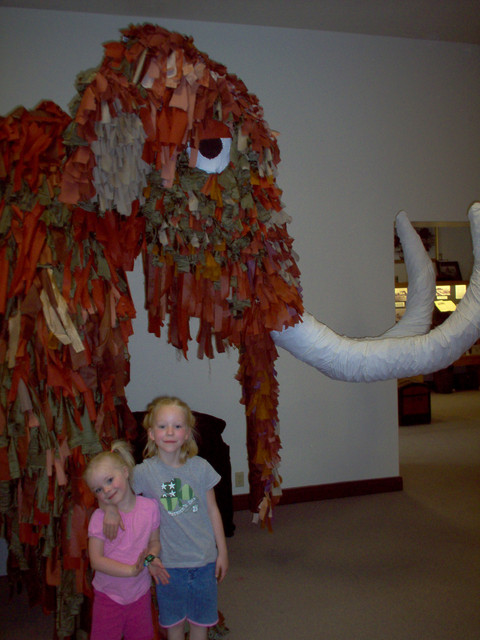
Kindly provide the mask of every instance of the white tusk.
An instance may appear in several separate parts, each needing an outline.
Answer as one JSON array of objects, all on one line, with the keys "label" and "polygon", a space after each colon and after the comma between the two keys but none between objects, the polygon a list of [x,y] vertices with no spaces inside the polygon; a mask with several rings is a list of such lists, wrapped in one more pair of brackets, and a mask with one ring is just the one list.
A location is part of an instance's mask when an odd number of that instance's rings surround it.
[{"label": "white tusk", "polygon": [[432,315],[436,291],[436,276],[431,260],[426,252],[420,237],[409,221],[405,212],[401,211],[397,214],[395,222],[398,236],[402,245],[408,278],[408,294],[405,312],[401,319],[380,337],[400,337],[417,335],[427,333],[431,327]]},{"label": "white tusk", "polygon": [[467,292],[455,310],[444,323],[425,335],[353,339],[339,335],[306,312],[302,322],[281,332],[272,332],[272,337],[277,346],[283,347],[300,360],[312,366],[333,379],[357,382],[368,382],[430,373],[446,367],[460,357],[480,337],[480,203],[474,203],[469,210],[469,214],[474,252],[474,266]]}]

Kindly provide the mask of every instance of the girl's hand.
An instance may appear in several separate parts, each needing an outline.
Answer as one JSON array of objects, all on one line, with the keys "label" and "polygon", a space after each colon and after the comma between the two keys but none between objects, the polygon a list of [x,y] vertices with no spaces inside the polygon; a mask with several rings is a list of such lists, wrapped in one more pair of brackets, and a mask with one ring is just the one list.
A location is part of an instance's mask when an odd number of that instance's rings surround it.
[{"label": "girl's hand", "polygon": [[215,575],[218,583],[222,582],[228,570],[228,553],[221,515],[216,502],[214,488],[207,490],[207,507],[209,516],[213,529],[218,553],[216,562]]},{"label": "girl's hand", "polygon": [[143,549],[139,555],[135,565],[132,565],[133,572],[132,575],[134,577],[138,575],[144,568],[144,560],[147,554],[147,549]]},{"label": "girl's hand", "polygon": [[103,503],[101,507],[104,512],[103,532],[106,538],[110,540],[114,540],[118,533],[119,528],[125,531],[125,527],[120,515],[117,506],[107,505]]},{"label": "girl's hand", "polygon": [[227,554],[219,553],[217,557],[216,564],[215,575],[218,583],[221,583],[225,577],[228,570],[228,558]]},{"label": "girl's hand", "polygon": [[151,575],[154,579],[157,585],[160,581],[164,585],[169,584],[169,575],[163,564],[158,557],[149,564],[148,568]]}]

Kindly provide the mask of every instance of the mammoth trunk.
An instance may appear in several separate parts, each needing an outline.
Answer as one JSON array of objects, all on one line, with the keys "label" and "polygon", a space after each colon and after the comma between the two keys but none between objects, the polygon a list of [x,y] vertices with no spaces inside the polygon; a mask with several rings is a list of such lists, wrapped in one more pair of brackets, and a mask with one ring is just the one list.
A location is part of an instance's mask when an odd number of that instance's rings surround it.
[{"label": "mammoth trunk", "polygon": [[277,410],[278,400],[278,385],[274,365],[278,353],[270,334],[248,337],[239,357],[239,370],[236,377],[241,384],[243,392],[241,401],[245,406],[247,429],[247,445],[249,465],[249,508],[254,513],[258,513],[261,520],[265,522],[265,515],[270,517],[275,495],[280,495],[280,480],[277,470],[279,462],[280,439],[277,432],[278,416]]}]

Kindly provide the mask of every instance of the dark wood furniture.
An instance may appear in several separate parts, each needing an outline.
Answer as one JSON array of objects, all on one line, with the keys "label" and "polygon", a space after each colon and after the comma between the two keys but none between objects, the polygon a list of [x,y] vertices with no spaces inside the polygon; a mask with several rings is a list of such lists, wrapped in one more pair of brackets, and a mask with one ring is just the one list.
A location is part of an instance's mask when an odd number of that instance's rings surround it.
[{"label": "dark wood furniture", "polygon": [[398,418],[400,426],[408,426],[422,424],[429,424],[431,421],[431,407],[430,388],[426,383],[420,382],[399,382],[398,391]]}]

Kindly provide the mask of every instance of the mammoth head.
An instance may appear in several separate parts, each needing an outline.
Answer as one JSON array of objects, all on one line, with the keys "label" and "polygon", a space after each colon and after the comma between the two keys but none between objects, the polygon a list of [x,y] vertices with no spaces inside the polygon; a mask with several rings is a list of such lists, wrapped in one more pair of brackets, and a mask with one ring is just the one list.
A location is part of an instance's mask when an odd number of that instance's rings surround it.
[{"label": "mammoth head", "polygon": [[275,182],[279,153],[276,137],[265,122],[259,100],[247,90],[242,81],[194,47],[192,39],[148,24],[125,29],[121,42],[106,43],[104,60],[96,71],[83,73],[78,79],[79,97],[73,102],[74,121],[65,138],[73,148],[64,169],[60,199],[66,204],[90,211],[90,215],[103,217],[107,211],[142,221],[146,300],[150,331],[158,335],[168,314],[168,340],[186,355],[190,338],[189,319],[199,318],[198,356],[213,357],[214,346],[219,353],[230,345],[240,349],[240,381],[249,425],[249,458],[257,461],[259,482],[271,486],[277,482],[274,469],[278,461],[277,410],[277,385],[273,364],[277,355],[270,331],[280,331],[299,322],[303,310],[297,265],[286,226],[289,220],[282,208],[281,193]]},{"label": "mammoth head", "polygon": [[[297,321],[302,308],[299,292],[299,273],[292,250],[292,241],[285,230],[288,219],[282,208],[281,193],[275,182],[279,152],[276,138],[265,121],[257,98],[248,92],[242,81],[194,47],[192,39],[149,25],[125,29],[121,43],[106,43],[104,60],[97,71],[84,74],[77,82],[81,94],[74,105],[75,121],[66,140],[76,146],[65,168],[60,199],[67,204],[89,203],[100,215],[114,208],[123,216],[140,215],[145,218],[146,247],[152,263],[163,267],[173,265],[177,274],[193,274],[196,278],[215,283],[216,294],[215,333],[239,346],[243,329],[241,319],[257,307],[254,320],[268,331],[291,325]],[[175,345],[186,351],[185,335]],[[220,315],[234,324],[231,328],[225,327]]]}]

